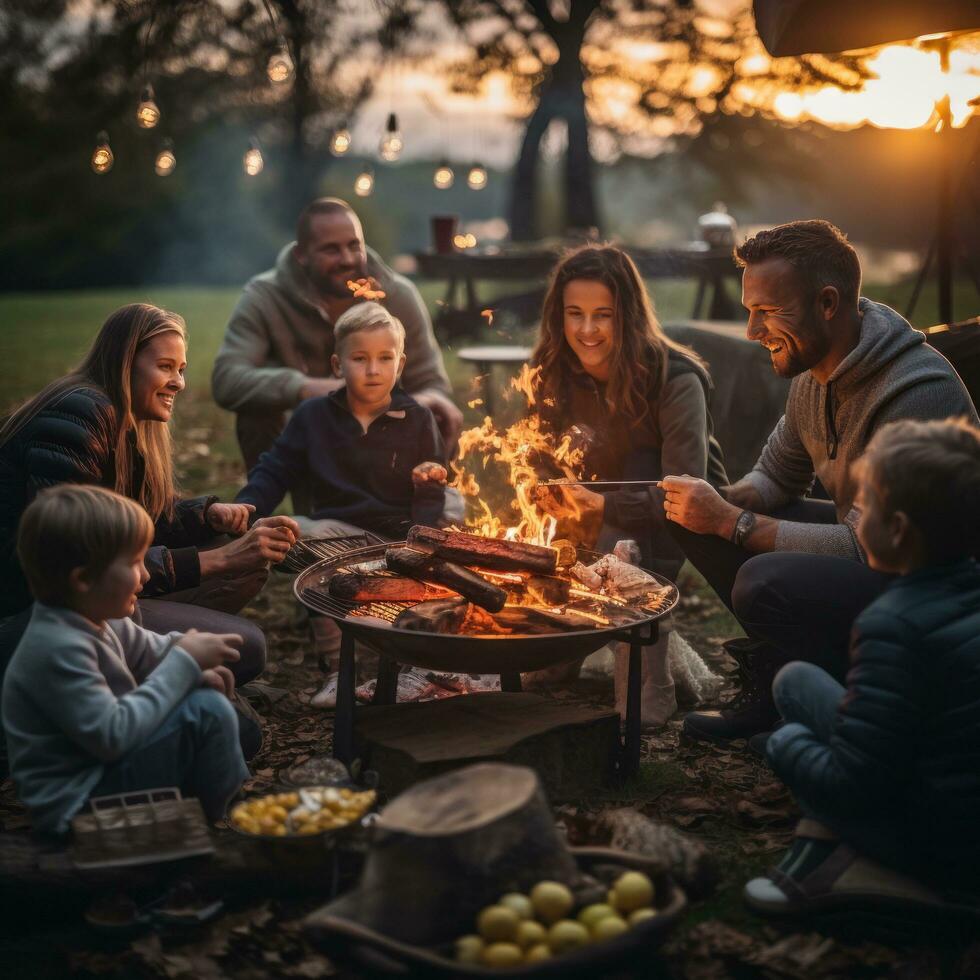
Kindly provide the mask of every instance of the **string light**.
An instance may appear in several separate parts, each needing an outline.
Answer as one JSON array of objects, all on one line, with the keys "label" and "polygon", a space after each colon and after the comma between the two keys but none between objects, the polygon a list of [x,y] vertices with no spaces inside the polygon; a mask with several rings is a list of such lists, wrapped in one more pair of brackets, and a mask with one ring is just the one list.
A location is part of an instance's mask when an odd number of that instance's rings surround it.
[{"label": "string light", "polygon": [[250,141],[249,147],[243,157],[243,168],[246,175],[251,176],[255,176],[262,172],[264,165],[264,161],[259,144],[257,139],[253,137]]},{"label": "string light", "polygon": [[475,163],[470,169],[467,176],[467,183],[469,188],[473,190],[482,190],[487,186],[488,176],[486,169],[481,163]]},{"label": "string light", "polygon": [[445,190],[452,187],[454,180],[454,173],[447,160],[441,161],[434,174],[433,179],[434,186],[438,189]]},{"label": "string light", "polygon": [[97,136],[97,144],[93,152],[91,159],[91,166],[94,172],[98,174],[103,174],[110,171],[114,162],[114,156],[109,143],[109,138],[107,132],[101,131]]},{"label": "string light", "polygon": [[154,91],[152,85],[147,84],[143,89],[136,114],[137,123],[141,128],[152,129],[157,125],[160,119],[160,110],[154,99]]},{"label": "string light", "polygon": [[354,185],[355,194],[360,197],[366,197],[372,194],[374,187],[374,176],[370,167],[365,167],[358,175],[355,180]]},{"label": "string light", "polygon": [[169,139],[164,139],[155,160],[155,172],[158,176],[163,177],[169,176],[176,167],[176,159],[173,150],[173,142]]},{"label": "string light", "polygon": [[289,80],[293,72],[293,65],[285,44],[282,44],[270,58],[267,67],[267,73],[270,81],[276,84],[284,83]]},{"label": "string light", "polygon": [[399,130],[396,113],[392,112],[387,116],[386,130],[379,146],[380,155],[386,162],[394,162],[400,157],[404,144],[402,136]]},{"label": "string light", "polygon": [[330,146],[331,152],[336,156],[341,156],[347,153],[351,146],[352,140],[346,121],[332,134]]}]

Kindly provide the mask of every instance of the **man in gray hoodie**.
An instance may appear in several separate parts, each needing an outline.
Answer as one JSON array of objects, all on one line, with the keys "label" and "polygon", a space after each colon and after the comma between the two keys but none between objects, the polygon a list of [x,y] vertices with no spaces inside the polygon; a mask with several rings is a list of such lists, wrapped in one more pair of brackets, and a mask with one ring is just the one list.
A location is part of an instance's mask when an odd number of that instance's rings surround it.
[{"label": "man in gray hoodie", "polygon": [[[274,268],[250,279],[231,317],[213,368],[212,389],[216,403],[236,414],[236,431],[246,466],[249,470],[282,430],[286,413],[308,398],[329,394],[343,384],[330,369],[333,341],[333,326],[340,314],[362,299],[377,299],[404,325],[406,364],[401,381],[404,390],[434,413],[447,446],[454,446],[462,426],[462,414],[451,400],[450,387],[428,313],[414,284],[393,272],[365,242],[359,219],[347,202],[334,198],[320,198],[306,207],[298,219],[296,242],[284,246]],[[358,298],[347,283],[370,278],[372,293]]]},{"label": "man in gray hoodie", "polygon": [[[749,310],[748,336],[768,349],[776,374],[793,379],[785,410],[752,471],[733,485],[716,490],[705,482],[680,475],[664,478],[665,511],[676,540],[740,622],[750,639],[730,648],[739,654],[743,683],[741,695],[725,709],[687,715],[684,731],[692,737],[713,740],[747,737],[770,730],[778,717],[771,695],[771,680],[780,666],[791,659],[814,662],[842,681],[846,671],[849,634],[855,617],[883,590],[890,577],[870,569],[856,536],[855,485],[851,467],[880,426],[897,419],[940,419],[958,415],[976,423],[978,415],[967,390],[949,362],[895,311],[860,296],[861,272],[857,255],[842,232],[827,221],[796,221],[760,233],[735,250],[743,269],[743,305]],[[809,498],[816,477],[831,500]]]}]

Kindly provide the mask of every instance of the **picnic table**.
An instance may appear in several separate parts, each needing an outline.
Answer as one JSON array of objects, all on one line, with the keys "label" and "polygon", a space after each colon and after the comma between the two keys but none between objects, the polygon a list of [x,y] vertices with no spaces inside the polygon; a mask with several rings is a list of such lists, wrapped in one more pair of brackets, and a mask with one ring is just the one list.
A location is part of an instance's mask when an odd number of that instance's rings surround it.
[{"label": "picnic table", "polygon": [[[493,300],[494,311],[512,311],[523,321],[533,321],[539,314],[547,279],[561,255],[559,247],[472,251],[448,253],[425,251],[415,253],[418,277],[445,281],[447,285],[435,317],[435,328],[446,340],[453,340],[457,334],[472,332],[485,322],[480,315],[489,303],[480,299],[477,284],[482,281],[535,283],[533,288]],[[691,319],[731,320],[739,317],[739,306],[727,287],[726,279],[739,280],[740,274],[729,250],[713,250],[689,246],[670,249],[626,248],[644,278],[655,279],[677,278],[697,280],[697,290],[691,314]]]}]

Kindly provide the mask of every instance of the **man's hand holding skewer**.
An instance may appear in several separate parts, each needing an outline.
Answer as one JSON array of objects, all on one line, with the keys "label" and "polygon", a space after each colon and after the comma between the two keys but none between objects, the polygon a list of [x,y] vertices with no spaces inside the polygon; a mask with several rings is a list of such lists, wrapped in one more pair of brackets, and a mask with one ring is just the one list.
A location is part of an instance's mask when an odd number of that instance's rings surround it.
[{"label": "man's hand holding skewer", "polygon": [[697,534],[711,534],[730,539],[741,509],[723,498],[720,493],[705,480],[685,475],[665,477],[659,485],[665,494],[664,507],[667,519]]}]

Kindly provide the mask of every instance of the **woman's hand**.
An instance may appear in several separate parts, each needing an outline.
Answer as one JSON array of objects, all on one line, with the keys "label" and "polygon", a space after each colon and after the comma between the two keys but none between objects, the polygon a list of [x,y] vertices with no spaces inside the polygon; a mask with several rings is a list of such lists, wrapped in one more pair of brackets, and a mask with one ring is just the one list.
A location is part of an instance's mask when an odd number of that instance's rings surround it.
[{"label": "woman's hand", "polygon": [[238,648],[244,643],[243,638],[237,634],[212,634],[191,629],[184,634],[177,645],[191,656],[204,673],[226,663],[239,661],[240,657]]},{"label": "woman's hand", "polygon": [[293,518],[284,515],[258,519],[243,536],[224,546],[199,553],[202,579],[221,574],[233,574],[246,573],[281,562],[300,535],[299,525]]},{"label": "woman's hand", "polygon": [[660,484],[665,494],[664,509],[668,519],[697,534],[711,534],[730,539],[741,508],[728,502],[707,481],[685,475],[665,477]]},{"label": "woman's hand", "polygon": [[412,472],[412,480],[415,488],[434,484],[445,487],[447,483],[448,473],[445,467],[435,462],[424,462],[417,465]]},{"label": "woman's hand", "polygon": [[208,526],[218,534],[243,535],[248,529],[248,522],[256,507],[250,504],[213,503],[207,510],[206,519]]},{"label": "woman's hand", "polygon": [[201,685],[215,690],[225,695],[230,701],[233,697],[235,689],[235,679],[233,673],[226,666],[219,666],[202,671]]}]

